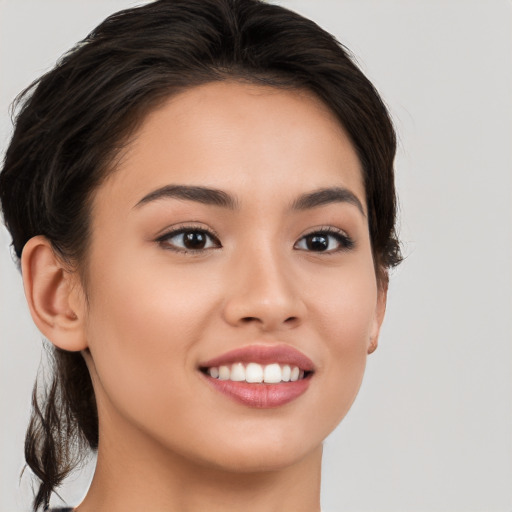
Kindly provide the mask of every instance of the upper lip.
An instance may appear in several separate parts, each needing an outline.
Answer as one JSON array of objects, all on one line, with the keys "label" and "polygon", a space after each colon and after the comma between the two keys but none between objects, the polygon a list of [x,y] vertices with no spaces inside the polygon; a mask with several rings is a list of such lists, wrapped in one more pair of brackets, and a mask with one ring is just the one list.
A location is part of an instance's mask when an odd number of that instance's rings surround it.
[{"label": "upper lip", "polygon": [[200,364],[200,368],[218,367],[224,365],[228,365],[239,362],[246,363],[252,362],[264,365],[273,363],[286,364],[296,366],[305,371],[314,371],[315,367],[313,363],[308,357],[298,350],[288,345],[281,344],[277,345],[260,345],[257,344],[235,349],[213,358]]}]

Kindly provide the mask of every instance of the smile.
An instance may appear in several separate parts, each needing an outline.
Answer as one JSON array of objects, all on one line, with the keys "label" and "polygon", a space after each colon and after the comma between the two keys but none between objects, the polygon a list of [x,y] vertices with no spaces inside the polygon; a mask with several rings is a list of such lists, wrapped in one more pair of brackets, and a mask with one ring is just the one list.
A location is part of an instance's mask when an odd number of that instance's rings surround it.
[{"label": "smile", "polygon": [[211,387],[239,403],[250,407],[261,408],[275,408],[286,404],[294,400],[306,392],[314,374],[314,366],[311,360],[297,350],[287,345],[268,346],[258,345],[251,346],[234,350],[200,365],[199,369]]},{"label": "smile", "polygon": [[210,367],[205,370],[208,375],[214,379],[225,380],[236,382],[259,383],[275,384],[283,382],[294,382],[304,378],[309,373],[301,369],[297,366],[291,366],[287,364],[281,365],[278,363],[274,363],[263,365],[253,362],[251,362],[246,365],[238,361],[230,366],[223,365],[219,367]]}]

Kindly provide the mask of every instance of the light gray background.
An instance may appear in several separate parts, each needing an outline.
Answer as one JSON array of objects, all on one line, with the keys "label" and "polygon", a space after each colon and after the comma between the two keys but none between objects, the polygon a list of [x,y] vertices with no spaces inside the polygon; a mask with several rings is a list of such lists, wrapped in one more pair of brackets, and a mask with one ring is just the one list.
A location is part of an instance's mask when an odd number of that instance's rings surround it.
[{"label": "light gray background", "polygon": [[[328,511],[373,512],[512,512],[512,214],[512,2],[505,0],[283,0],[279,2],[310,17],[340,38],[356,55],[361,66],[378,87],[391,109],[401,141],[396,167],[401,206],[401,231],[407,260],[392,278],[387,315],[379,349],[369,359],[366,377],[353,409],[325,445],[323,506]],[[110,13],[141,2],[125,0],[0,0],[0,148],[5,149],[11,129],[7,111],[9,103],[23,87],[53,65],[58,57]],[[28,417],[31,388],[40,360],[40,336],[33,326],[25,306],[20,277],[10,259],[6,229],[0,228],[0,429],[0,511],[28,511],[30,479],[25,476],[19,486],[24,432]],[[89,477],[86,473],[62,490],[62,495],[73,505],[81,499]]]}]

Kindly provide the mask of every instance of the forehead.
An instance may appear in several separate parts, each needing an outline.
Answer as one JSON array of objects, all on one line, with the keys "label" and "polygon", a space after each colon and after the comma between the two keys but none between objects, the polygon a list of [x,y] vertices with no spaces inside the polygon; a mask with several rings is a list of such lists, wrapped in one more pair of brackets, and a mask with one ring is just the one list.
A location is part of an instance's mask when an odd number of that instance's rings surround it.
[{"label": "forehead", "polygon": [[118,195],[133,206],[146,193],[153,189],[171,184],[204,185],[254,197],[259,195],[294,196],[314,188],[339,186],[351,189],[364,206],[365,198],[360,162],[350,140],[337,118],[323,102],[308,91],[284,89],[237,82],[215,82],[196,87],[174,96],[148,115],[124,152],[117,167],[98,192],[99,197],[110,194]]}]

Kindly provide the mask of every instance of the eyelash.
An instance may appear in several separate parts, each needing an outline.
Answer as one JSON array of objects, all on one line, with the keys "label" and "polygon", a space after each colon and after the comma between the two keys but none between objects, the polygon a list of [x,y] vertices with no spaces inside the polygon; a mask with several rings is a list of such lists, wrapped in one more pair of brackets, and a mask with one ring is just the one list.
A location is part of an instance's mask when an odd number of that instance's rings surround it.
[{"label": "eyelash", "polygon": [[[167,250],[185,254],[197,254],[222,247],[218,236],[211,230],[194,226],[183,225],[176,228],[160,236],[156,240],[159,244]],[[318,228],[300,237],[298,241],[294,244],[294,249],[309,252],[325,254],[334,254],[340,252],[349,251],[355,247],[355,242],[343,231],[333,227],[326,227],[324,228]],[[178,247],[176,245],[169,243],[170,239],[187,233],[191,233],[205,235],[207,239],[206,244],[211,243],[216,245],[212,247],[204,247],[197,249]],[[339,245],[336,249],[316,251],[310,249],[297,247],[299,243],[313,236],[320,238],[334,238]]]},{"label": "eyelash", "polygon": [[[221,248],[222,246],[217,235],[211,230],[200,227],[183,225],[185,226],[180,226],[160,236],[155,240],[165,249],[184,254],[197,254],[214,249]],[[197,249],[181,248],[169,243],[168,240],[187,233],[193,233],[206,235],[210,242],[216,243],[216,247],[209,247]]]},{"label": "eyelash", "polygon": [[337,228],[331,226],[329,227],[317,228],[304,235],[298,240],[294,246],[298,250],[308,250],[306,249],[300,249],[296,247],[298,243],[310,237],[316,236],[319,237],[334,238],[339,245],[339,248],[323,251],[307,251],[309,252],[324,254],[329,255],[354,249],[355,245],[355,241],[343,231]]}]

